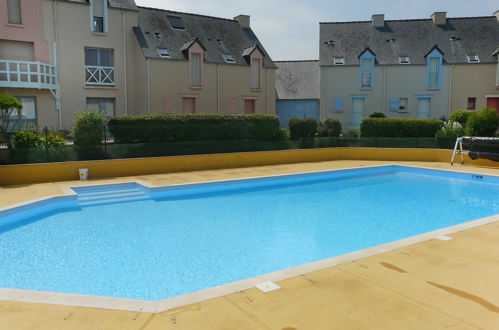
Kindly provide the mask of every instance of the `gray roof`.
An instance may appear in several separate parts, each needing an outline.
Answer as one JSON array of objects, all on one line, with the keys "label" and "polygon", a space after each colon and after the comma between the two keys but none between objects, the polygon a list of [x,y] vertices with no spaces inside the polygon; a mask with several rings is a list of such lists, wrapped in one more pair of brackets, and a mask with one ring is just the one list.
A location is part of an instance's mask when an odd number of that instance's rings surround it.
[{"label": "gray roof", "polygon": [[[206,50],[204,54],[205,62],[212,63],[227,64],[222,55],[229,54],[234,58],[235,64],[242,65],[250,65],[243,55],[246,48],[258,45],[264,56],[264,67],[275,68],[274,63],[250,28],[244,28],[235,20],[198,15],[151,8],[139,7],[139,30],[134,30],[139,42],[143,35],[141,46],[146,58],[161,58],[158,53],[157,48],[166,48],[170,55],[166,60],[187,60],[182,51],[183,47],[192,40],[197,38]],[[171,28],[167,15],[180,16],[185,26],[185,30]]]},{"label": "gray roof", "polygon": [[320,23],[320,66],[333,65],[333,57],[345,57],[345,65],[358,65],[359,61],[358,57],[364,49],[369,48],[376,54],[376,60],[378,64],[399,64],[398,56],[409,55],[411,64],[426,64],[424,56],[436,45],[444,54],[444,62],[450,64],[467,63],[466,55],[478,55],[481,63],[497,63],[497,59],[492,54],[499,44],[499,23],[495,15],[486,17],[447,18],[447,24],[442,26],[436,26],[431,19],[401,20],[386,20],[384,28],[376,28],[372,26],[371,21],[336,23]]},{"label": "gray roof", "polygon": [[[120,9],[137,11],[137,7],[134,1],[135,0],[108,0],[108,4],[110,8],[115,8]],[[60,0],[58,1],[69,2],[78,3],[88,5],[90,1],[86,0]]]},{"label": "gray roof", "polygon": [[276,90],[278,99],[320,99],[320,78],[319,61],[317,60],[307,61],[274,61],[277,67],[276,76]]}]

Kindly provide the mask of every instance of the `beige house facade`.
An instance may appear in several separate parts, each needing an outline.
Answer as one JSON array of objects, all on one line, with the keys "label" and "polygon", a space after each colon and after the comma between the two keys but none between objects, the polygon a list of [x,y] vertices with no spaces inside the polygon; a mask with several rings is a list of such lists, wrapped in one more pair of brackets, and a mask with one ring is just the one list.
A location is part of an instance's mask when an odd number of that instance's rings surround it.
[{"label": "beige house facade", "polygon": [[275,65],[251,29],[249,16],[241,15],[232,20],[139,7],[131,0],[120,1],[116,0],[0,0],[0,92],[7,92],[19,98],[25,107],[19,114],[23,126],[46,126],[62,129],[71,128],[76,112],[95,109],[102,111],[109,117],[121,115],[155,113],[275,113],[275,98],[273,94],[275,81]]},{"label": "beige house facade", "polygon": [[497,66],[497,44],[499,44],[499,25],[497,16],[462,18],[447,18],[445,12],[436,12],[428,19],[402,20],[385,20],[383,15],[373,15],[372,20],[360,22],[320,23],[320,71],[321,87],[320,118],[335,117],[340,119],[344,128],[359,128],[362,119],[376,112],[380,112],[391,118],[430,118],[435,119],[448,118],[452,111],[462,109],[477,110],[487,106],[495,106],[495,97],[499,94]]}]

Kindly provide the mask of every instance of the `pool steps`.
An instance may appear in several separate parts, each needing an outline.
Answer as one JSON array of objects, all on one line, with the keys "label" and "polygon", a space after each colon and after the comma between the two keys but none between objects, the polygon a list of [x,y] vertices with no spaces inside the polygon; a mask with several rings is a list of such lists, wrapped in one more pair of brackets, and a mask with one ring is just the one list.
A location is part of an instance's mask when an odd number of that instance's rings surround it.
[{"label": "pool steps", "polygon": [[85,193],[80,192],[77,196],[77,201],[80,206],[91,206],[107,204],[112,203],[127,202],[145,200],[150,198],[145,192],[138,188],[117,189],[114,187],[110,189],[104,189],[100,191],[96,191]]}]

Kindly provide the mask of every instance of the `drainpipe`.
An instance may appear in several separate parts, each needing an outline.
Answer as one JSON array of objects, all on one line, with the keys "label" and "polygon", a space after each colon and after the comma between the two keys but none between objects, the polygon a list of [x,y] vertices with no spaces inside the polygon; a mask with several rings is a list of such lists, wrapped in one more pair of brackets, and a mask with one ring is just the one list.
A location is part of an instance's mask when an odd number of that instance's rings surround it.
[{"label": "drainpipe", "polygon": [[147,75],[147,107],[149,115],[151,113],[150,100],[150,58],[148,58],[147,61],[146,71]]},{"label": "drainpipe", "polygon": [[453,70],[454,64],[451,64],[449,76],[449,89],[448,106],[448,116],[450,117],[451,110],[452,92],[453,73]]},{"label": "drainpipe", "polygon": [[52,4],[52,11],[54,19],[53,24],[55,42],[53,44],[53,61],[55,66],[56,74],[56,78],[57,90],[55,94],[56,108],[58,112],[59,129],[62,130],[62,112],[61,101],[60,80],[60,76],[59,53],[59,46],[58,48],[59,42],[58,28],[57,13],[57,0],[54,0]]},{"label": "drainpipe", "polygon": [[266,74],[265,79],[265,103],[266,101],[265,109],[265,113],[268,113],[268,68],[266,68],[265,71]]},{"label": "drainpipe", "polygon": [[128,93],[127,74],[127,58],[126,53],[127,55],[126,42],[126,35],[125,30],[126,26],[125,21],[125,14],[124,10],[121,10],[122,16],[122,22],[123,42],[123,56],[124,76],[124,91],[125,89],[124,95],[125,111],[125,115],[128,115]]},{"label": "drainpipe", "polygon": [[327,83],[328,67],[324,67],[323,69],[324,75],[324,96],[323,101],[324,99],[323,106],[323,112],[321,117],[320,115],[320,120],[324,121],[326,117],[327,102],[326,99],[327,87]]},{"label": "drainpipe", "polygon": [[217,115],[220,111],[220,64],[218,64],[217,67],[217,75],[216,79],[217,93],[217,98],[216,103],[217,107]]},{"label": "drainpipe", "polygon": [[384,113],[386,109],[386,66],[384,66],[383,69],[383,91],[382,112]]}]

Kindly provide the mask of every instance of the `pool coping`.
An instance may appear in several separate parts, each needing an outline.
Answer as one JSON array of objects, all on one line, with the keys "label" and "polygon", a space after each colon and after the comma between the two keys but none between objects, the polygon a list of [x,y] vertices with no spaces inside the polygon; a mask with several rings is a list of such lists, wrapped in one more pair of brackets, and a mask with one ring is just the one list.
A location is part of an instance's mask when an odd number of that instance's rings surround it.
[{"label": "pool coping", "polygon": [[[325,259],[278,271],[194,292],[157,301],[151,301],[121,298],[29,290],[5,288],[0,288],[0,300],[4,300],[95,308],[156,313],[241,291],[253,288],[260,283],[270,281],[278,281],[331,267],[339,264],[353,261],[386,252],[431,239],[438,239],[438,237],[499,221],[499,214],[447,227],[376,246]],[[134,183],[150,188],[168,187],[254,179],[262,179],[289,175],[308,174],[342,170],[361,169],[384,166],[399,166],[465,174],[474,174],[469,172],[436,169],[430,167],[393,164],[378,165],[357,167],[351,167],[343,169],[324,170],[265,176],[249,177],[231,180],[220,180],[158,186],[154,186],[141,180],[126,180],[102,185]],[[98,186],[103,184],[90,183],[83,185],[68,184],[60,187],[65,195],[54,195],[8,206],[0,209],[3,211],[34,203],[42,202],[55,197],[68,196],[73,196],[77,195],[70,187]],[[499,177],[499,175],[485,174],[489,176]]]}]

